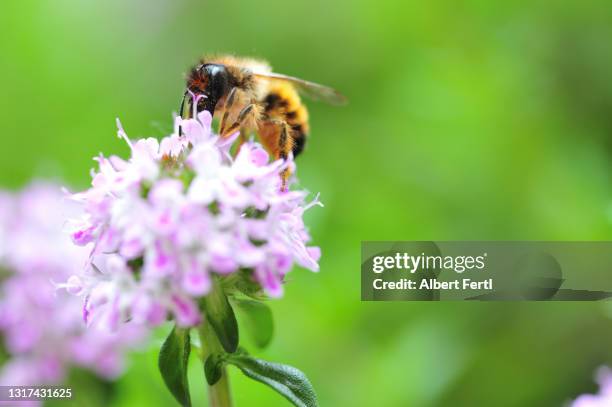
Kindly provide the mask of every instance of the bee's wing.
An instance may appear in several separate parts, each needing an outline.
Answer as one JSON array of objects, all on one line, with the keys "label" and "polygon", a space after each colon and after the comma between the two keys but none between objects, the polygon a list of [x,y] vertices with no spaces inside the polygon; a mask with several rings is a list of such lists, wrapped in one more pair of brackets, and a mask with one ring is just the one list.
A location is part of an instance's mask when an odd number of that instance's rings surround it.
[{"label": "bee's wing", "polygon": [[309,81],[286,75],[269,72],[253,72],[254,75],[259,77],[271,79],[287,81],[293,84],[304,95],[314,100],[321,101],[334,105],[343,105],[347,103],[347,98],[335,89]]}]

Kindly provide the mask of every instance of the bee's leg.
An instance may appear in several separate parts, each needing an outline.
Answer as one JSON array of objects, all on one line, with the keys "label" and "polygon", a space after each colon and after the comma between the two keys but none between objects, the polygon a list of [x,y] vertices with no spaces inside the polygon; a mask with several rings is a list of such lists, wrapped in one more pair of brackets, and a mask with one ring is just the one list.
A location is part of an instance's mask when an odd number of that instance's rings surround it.
[{"label": "bee's leg", "polygon": [[239,112],[235,122],[228,126],[224,127],[220,130],[220,135],[224,138],[229,136],[239,129],[243,127],[254,127],[257,121],[260,114],[261,109],[259,105],[255,103],[252,103],[247,105]]},{"label": "bee's leg", "polygon": [[[293,149],[293,139],[291,133],[291,127],[284,121],[279,124],[280,128],[280,132],[278,140],[277,153],[279,158],[283,159],[286,162],[289,156]],[[291,175],[291,169],[287,166],[281,173],[281,190],[286,192],[287,188],[287,184],[288,180]]]},{"label": "bee's leg", "polygon": [[[268,119],[260,122],[258,128],[258,133],[262,143],[273,156],[275,160],[282,159],[287,160],[292,152],[295,142],[292,129],[284,120],[274,119]],[[288,167],[281,172],[281,190],[286,191],[288,180],[291,174],[291,169]]]},{"label": "bee's leg", "polygon": [[238,99],[237,94],[240,90],[234,86],[229,93],[227,97],[226,101],[224,105],[224,112],[219,124],[219,133],[224,135],[224,130],[232,110],[237,99]]}]

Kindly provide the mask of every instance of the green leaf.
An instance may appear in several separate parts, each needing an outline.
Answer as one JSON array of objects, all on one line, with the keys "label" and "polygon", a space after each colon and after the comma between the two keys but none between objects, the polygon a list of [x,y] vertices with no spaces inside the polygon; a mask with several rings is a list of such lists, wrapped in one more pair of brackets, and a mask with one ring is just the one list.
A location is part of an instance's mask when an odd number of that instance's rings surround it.
[{"label": "green leaf", "polygon": [[210,354],[206,360],[204,365],[205,375],[208,383],[211,387],[218,382],[222,375],[222,371],[224,359],[222,355],[216,354]]},{"label": "green leaf", "polygon": [[203,307],[207,318],[207,322],[211,324],[221,344],[226,352],[230,353],[234,353],[238,347],[239,339],[238,326],[236,318],[232,308],[221,286],[216,280],[213,284],[213,288],[209,294],[202,298]]},{"label": "green leaf", "polygon": [[305,375],[297,369],[291,366],[269,362],[242,354],[235,354],[233,355],[227,355],[227,362],[236,366],[247,376],[253,379],[269,386],[282,395],[296,406],[301,407],[317,407],[318,405],[315,392],[311,384]]},{"label": "green leaf", "polygon": [[233,302],[242,319],[256,346],[260,348],[265,348],[271,341],[274,329],[271,309],[266,304],[257,301],[242,299],[234,299]]},{"label": "green leaf", "polygon": [[231,293],[238,291],[251,298],[257,300],[261,300],[266,298],[259,283],[257,283],[253,277],[253,269],[241,268],[238,272],[232,273],[221,280],[224,289],[226,293]]},{"label": "green leaf", "polygon": [[187,374],[188,361],[191,348],[190,341],[189,329],[183,329],[175,326],[170,333],[162,346],[159,354],[158,363],[159,369],[166,385],[178,402],[183,406],[191,406]]}]

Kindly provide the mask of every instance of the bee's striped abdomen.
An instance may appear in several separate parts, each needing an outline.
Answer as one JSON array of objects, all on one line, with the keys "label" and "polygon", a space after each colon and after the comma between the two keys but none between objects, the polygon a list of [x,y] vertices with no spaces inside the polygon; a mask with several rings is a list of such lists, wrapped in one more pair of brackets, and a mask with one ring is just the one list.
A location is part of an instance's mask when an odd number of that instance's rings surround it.
[{"label": "bee's striped abdomen", "polygon": [[295,158],[303,151],[306,139],[309,131],[308,120],[308,112],[306,108],[302,103],[300,98],[294,87],[289,83],[281,81],[271,81],[266,94],[262,101],[263,109],[263,120],[281,120],[287,123],[291,129],[292,149]]}]

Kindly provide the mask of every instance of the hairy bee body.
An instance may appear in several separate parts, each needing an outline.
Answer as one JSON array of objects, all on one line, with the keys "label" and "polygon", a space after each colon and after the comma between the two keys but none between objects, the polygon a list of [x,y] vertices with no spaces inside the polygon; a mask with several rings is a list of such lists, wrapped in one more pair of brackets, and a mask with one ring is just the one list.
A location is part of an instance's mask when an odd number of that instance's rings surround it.
[{"label": "hairy bee body", "polygon": [[[239,130],[244,138],[244,132],[256,131],[265,147],[277,158],[287,159],[292,152],[294,158],[303,151],[310,129],[308,110],[302,102],[298,90],[315,98],[325,100],[331,103],[344,103],[344,97],[331,88],[285,75],[273,73],[267,62],[255,59],[222,55],[203,58],[198,65],[193,68],[187,79],[187,88],[181,106],[181,117],[186,96],[189,91],[196,97],[191,100],[187,99],[188,111],[192,112],[195,99],[197,113],[206,110],[220,119],[219,132],[223,138]],[[284,186],[288,172],[282,177]]]}]

